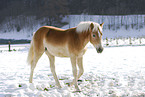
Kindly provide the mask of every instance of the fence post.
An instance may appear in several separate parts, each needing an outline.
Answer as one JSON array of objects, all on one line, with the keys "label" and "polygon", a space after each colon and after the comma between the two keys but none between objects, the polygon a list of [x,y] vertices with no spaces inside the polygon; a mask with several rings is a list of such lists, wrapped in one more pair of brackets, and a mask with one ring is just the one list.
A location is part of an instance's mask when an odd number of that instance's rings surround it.
[{"label": "fence post", "polygon": [[130,36],[129,39],[129,44],[132,45],[132,40]]},{"label": "fence post", "polygon": [[118,38],[116,38],[116,45],[118,45]]},{"label": "fence post", "polygon": [[9,41],[8,41],[9,53],[11,51],[10,46],[11,42]]},{"label": "fence post", "polygon": [[141,38],[142,40],[141,36],[139,39],[139,43],[142,44]]},{"label": "fence post", "polygon": [[106,46],[108,46],[109,45],[107,36],[106,38]]}]

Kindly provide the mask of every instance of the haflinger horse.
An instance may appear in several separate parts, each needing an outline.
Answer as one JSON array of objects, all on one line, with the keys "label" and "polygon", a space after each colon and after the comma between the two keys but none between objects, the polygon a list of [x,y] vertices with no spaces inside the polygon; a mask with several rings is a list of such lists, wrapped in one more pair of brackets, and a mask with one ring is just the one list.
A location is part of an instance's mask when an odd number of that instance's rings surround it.
[{"label": "haflinger horse", "polygon": [[[80,90],[77,83],[78,79],[80,78],[84,71],[83,66],[83,55],[85,54],[86,50],[86,46],[88,42],[92,43],[93,45],[96,49],[98,53],[102,53],[103,49],[102,42],[102,32],[103,24],[105,23],[99,24],[94,22],[88,21],[86,22],[81,22],[77,25],[78,26],[73,28],[67,29],[66,30],[51,26],[44,26],[40,28],[34,33],[33,37],[29,51],[27,59],[28,64],[32,65],[31,66],[31,69],[29,82],[32,83],[33,77],[33,73],[37,63],[39,59],[42,55],[45,51],[45,53],[48,57],[50,61],[50,68],[56,83],[56,84],[60,89],[61,87],[61,86],[58,79],[56,74],[54,60],[55,62],[55,56],[60,57],[69,57],[71,61],[73,74],[74,78],[72,82],[68,85],[71,86],[74,84],[76,91],[80,91]],[[79,74],[77,70],[77,69],[77,65],[79,69]]]}]

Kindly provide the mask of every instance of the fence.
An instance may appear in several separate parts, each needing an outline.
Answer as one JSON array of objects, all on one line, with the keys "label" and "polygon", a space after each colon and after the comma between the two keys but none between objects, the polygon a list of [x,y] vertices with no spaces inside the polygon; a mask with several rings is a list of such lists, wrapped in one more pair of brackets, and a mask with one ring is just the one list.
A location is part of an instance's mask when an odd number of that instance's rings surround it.
[{"label": "fence", "polygon": [[108,47],[119,46],[145,46],[145,38],[139,37],[141,38],[134,38],[136,37],[132,38],[131,37],[127,38],[116,38],[112,39],[114,38],[107,39],[109,38],[103,39],[103,42],[104,46],[110,46]]},{"label": "fence", "polygon": [[[103,39],[103,43],[104,47],[114,47],[129,46],[145,46],[145,38],[143,37],[137,38],[133,37],[135,38],[128,37],[130,38],[107,38]],[[28,51],[29,49],[30,44],[10,44],[10,41],[9,44],[5,45],[0,45],[0,52],[7,51]]]},{"label": "fence", "polygon": [[10,51],[8,52],[13,51],[28,51],[30,44],[9,44],[11,43],[8,44],[0,45],[0,52],[6,51]]}]

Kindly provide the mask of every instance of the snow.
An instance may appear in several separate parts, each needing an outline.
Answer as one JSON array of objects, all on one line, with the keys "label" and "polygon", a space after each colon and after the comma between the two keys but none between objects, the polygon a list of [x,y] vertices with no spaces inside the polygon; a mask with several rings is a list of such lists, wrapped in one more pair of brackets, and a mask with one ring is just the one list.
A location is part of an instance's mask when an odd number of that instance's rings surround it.
[{"label": "snow", "polygon": [[74,92],[75,89],[74,86],[70,87],[67,86],[67,83],[72,81],[73,77],[72,75],[71,64],[69,58],[62,58],[56,57],[56,73],[63,88],[59,89],[55,86],[55,82],[51,73],[49,65],[49,61],[46,55],[44,54],[37,64],[34,74],[34,81],[31,85],[28,81],[29,79],[30,67],[26,64],[26,60],[28,51],[28,45],[15,45],[14,48],[17,51],[8,52],[6,46],[0,48],[0,85],[0,97],[11,97],[15,96],[28,97],[72,97],[94,97],[98,96],[103,97],[112,97],[121,96],[123,97],[128,96],[132,96],[136,97],[141,96],[145,96],[145,60],[144,62],[145,54],[145,46],[141,46],[113,47],[105,47],[105,48],[102,54],[97,54],[96,50],[89,44],[89,48],[84,56],[83,64],[84,62],[84,73],[80,79],[79,84],[80,89],[81,87],[82,92]]}]

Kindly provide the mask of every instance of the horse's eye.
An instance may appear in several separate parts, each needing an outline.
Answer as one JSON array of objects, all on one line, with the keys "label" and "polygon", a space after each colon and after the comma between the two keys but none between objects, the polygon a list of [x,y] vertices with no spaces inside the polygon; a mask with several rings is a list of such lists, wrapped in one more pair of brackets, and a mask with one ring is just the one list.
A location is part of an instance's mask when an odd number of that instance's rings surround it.
[{"label": "horse's eye", "polygon": [[95,35],[92,36],[95,37]]}]

